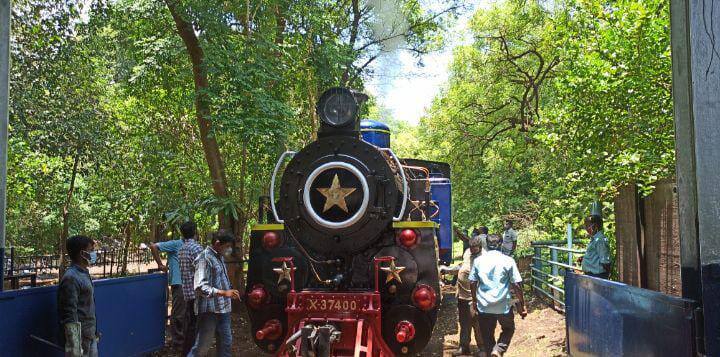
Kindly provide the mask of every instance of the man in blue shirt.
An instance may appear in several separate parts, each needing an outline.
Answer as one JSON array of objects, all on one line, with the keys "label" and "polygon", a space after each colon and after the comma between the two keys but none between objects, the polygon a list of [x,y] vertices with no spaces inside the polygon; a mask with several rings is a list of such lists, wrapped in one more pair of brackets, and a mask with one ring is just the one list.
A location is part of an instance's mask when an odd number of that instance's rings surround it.
[{"label": "man in blue shirt", "polygon": [[[181,348],[183,344],[183,329],[185,310],[186,306],[183,296],[181,274],[178,254],[183,244],[183,240],[172,240],[163,242],[150,244],[151,251],[160,271],[168,272],[168,283],[171,288],[171,294],[172,302],[170,322],[170,334],[173,347],[177,348]],[[164,265],[160,257],[160,252],[166,253],[167,257],[167,265]]]},{"label": "man in blue shirt", "polygon": [[596,277],[608,280],[610,271],[610,252],[608,240],[602,232],[603,222],[602,218],[597,215],[592,215],[585,220],[585,228],[591,240],[587,247],[584,257],[580,258],[582,269],[585,275]]},{"label": "man in blue shirt", "polygon": [[[486,353],[494,357],[501,356],[507,351],[515,328],[513,312],[511,308],[511,290],[519,299],[521,307],[520,315],[523,319],[527,314],[524,298],[520,284],[522,280],[515,261],[510,257],[501,252],[503,239],[498,235],[494,234],[487,236],[487,252],[475,259],[469,277],[473,301],[471,313],[477,315],[481,334]],[[502,329],[498,340],[495,339],[495,329],[498,322]]]}]

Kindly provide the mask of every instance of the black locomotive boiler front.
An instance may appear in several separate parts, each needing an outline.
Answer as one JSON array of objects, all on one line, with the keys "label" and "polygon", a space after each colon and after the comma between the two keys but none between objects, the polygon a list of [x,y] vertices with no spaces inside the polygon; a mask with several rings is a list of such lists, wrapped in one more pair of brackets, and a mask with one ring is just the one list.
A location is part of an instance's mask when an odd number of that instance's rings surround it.
[{"label": "black locomotive boiler front", "polygon": [[[272,212],[276,222],[257,226],[252,230],[246,299],[256,343],[267,352],[276,352],[287,337],[286,295],[291,288],[287,258],[291,258],[295,268],[292,279],[296,291],[366,292],[374,290],[374,259],[381,257],[394,257],[394,261],[382,268],[380,286],[382,301],[382,338],[395,354],[401,355],[419,352],[429,340],[436,316],[439,292],[437,268],[437,249],[434,223],[426,220],[410,220],[409,207],[427,198],[426,186],[409,180],[401,163],[390,150],[379,148],[360,139],[357,111],[363,96],[343,88],[333,88],[323,94],[318,104],[318,113],[323,121],[317,139],[292,156],[283,173],[278,190],[274,190],[275,178],[273,174]],[[412,336],[408,335],[407,325],[412,328]]]}]

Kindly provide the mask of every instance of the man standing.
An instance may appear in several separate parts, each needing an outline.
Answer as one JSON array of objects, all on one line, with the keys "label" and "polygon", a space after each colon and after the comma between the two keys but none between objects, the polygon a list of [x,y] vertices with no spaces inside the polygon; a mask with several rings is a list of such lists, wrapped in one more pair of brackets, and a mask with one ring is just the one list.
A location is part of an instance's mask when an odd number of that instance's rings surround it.
[{"label": "man standing", "polygon": [[95,245],[92,239],[85,236],[72,236],[66,242],[67,251],[72,263],[65,272],[60,282],[58,290],[58,306],[59,318],[65,338],[65,356],[70,357],[98,357],[97,335],[94,295],[94,289],[88,267],[96,261],[98,255],[94,250]]},{"label": "man standing", "polygon": [[[515,329],[513,312],[511,308],[511,289],[520,302],[521,309],[520,314],[523,319],[527,314],[524,299],[520,285],[522,280],[515,261],[510,257],[505,255],[500,252],[502,241],[500,235],[492,234],[487,237],[488,251],[480,258],[474,260],[469,279],[471,283],[471,295],[473,299],[472,310],[473,315],[477,315],[481,333],[486,352],[493,356],[501,356],[507,351]],[[495,329],[498,322],[502,329],[499,340],[495,340]]]},{"label": "man standing", "polygon": [[608,239],[604,235],[602,231],[603,227],[603,221],[601,217],[597,215],[592,215],[585,219],[585,228],[591,240],[587,247],[584,257],[580,258],[584,274],[587,275],[604,279],[608,279],[610,270],[610,259]]},{"label": "man standing", "polygon": [[510,220],[506,220],[504,226],[505,230],[503,234],[502,253],[509,256],[513,255],[516,248],[517,242],[517,234],[513,227],[513,222]]},{"label": "man standing", "polygon": [[471,331],[474,332],[475,339],[478,346],[478,355],[484,354],[483,340],[479,328],[477,315],[472,316],[471,311],[472,299],[469,275],[475,258],[479,257],[481,253],[481,239],[479,234],[468,239],[469,247],[464,253],[462,265],[458,267],[453,267],[445,270],[446,273],[458,275],[457,284],[458,319],[460,324],[459,339],[459,346],[458,350],[452,352],[452,356],[470,355],[470,337]]},{"label": "man standing", "polygon": [[182,348],[182,357],[186,356],[192,348],[195,341],[196,333],[196,316],[194,307],[195,303],[194,277],[195,271],[195,261],[198,256],[203,250],[202,246],[196,241],[197,235],[197,227],[195,222],[189,221],[179,227],[183,237],[183,244],[178,254],[181,274],[182,288],[183,297],[185,301],[185,313],[183,334],[184,338]]},{"label": "man standing", "polygon": [[469,247],[469,243],[470,239],[475,237],[479,237],[481,246],[482,253],[487,252],[487,245],[486,240],[488,232],[488,228],[485,226],[481,226],[478,228],[474,228],[472,232],[470,238],[464,233],[456,227],[453,228],[456,235],[463,241],[463,245],[464,253]]},{"label": "man standing", "polygon": [[[150,247],[152,255],[160,270],[168,273],[168,283],[171,289],[171,300],[170,333],[173,347],[180,348],[183,344],[183,322],[186,308],[185,301],[183,297],[181,275],[178,256],[178,253],[183,244],[182,240],[170,240],[164,242],[156,243],[152,243]],[[165,252],[167,256],[167,266],[163,264],[159,252]]]},{"label": "man standing", "polygon": [[211,244],[196,258],[195,265],[194,287],[196,291],[195,310],[197,317],[197,334],[195,342],[189,356],[206,356],[213,342],[213,338],[217,335],[217,356],[224,357],[231,356],[232,337],[231,332],[231,299],[240,299],[240,292],[231,288],[223,256],[231,251],[234,238],[229,232],[221,230],[212,235]]},{"label": "man standing", "polygon": [[488,251],[487,250],[487,245],[488,227],[484,226],[480,226],[478,230],[478,236],[480,241],[481,247],[481,253],[483,254]]}]

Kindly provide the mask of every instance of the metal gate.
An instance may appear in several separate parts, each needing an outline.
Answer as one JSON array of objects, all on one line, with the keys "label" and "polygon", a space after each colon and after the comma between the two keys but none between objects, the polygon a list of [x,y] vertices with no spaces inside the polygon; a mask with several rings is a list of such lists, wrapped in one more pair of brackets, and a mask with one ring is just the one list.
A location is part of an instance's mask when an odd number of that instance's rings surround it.
[{"label": "metal gate", "polygon": [[568,354],[574,356],[695,356],[695,321],[694,314],[696,306],[694,301],[631,286],[625,284],[567,272],[565,279],[565,299]]},{"label": "metal gate", "polygon": [[[167,274],[150,274],[131,277],[98,280],[94,282],[98,331],[103,333],[98,345],[100,355],[106,357],[124,357],[141,355],[161,349],[165,341],[165,325],[167,314],[166,296],[167,286]],[[52,346],[59,343],[60,330],[57,308],[57,285],[46,287],[0,292],[0,356],[38,356],[47,357],[63,355],[62,351]]]}]

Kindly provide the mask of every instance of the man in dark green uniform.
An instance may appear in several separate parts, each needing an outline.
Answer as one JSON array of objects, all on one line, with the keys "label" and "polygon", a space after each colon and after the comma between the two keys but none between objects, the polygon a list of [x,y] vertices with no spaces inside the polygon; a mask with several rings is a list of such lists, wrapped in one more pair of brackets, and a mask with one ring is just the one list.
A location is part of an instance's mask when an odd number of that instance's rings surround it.
[{"label": "man in dark green uniform", "polygon": [[580,257],[583,273],[587,275],[604,279],[608,279],[610,271],[610,252],[608,240],[602,232],[603,226],[603,221],[601,217],[597,215],[590,215],[585,221],[585,228],[591,240],[587,247],[584,257]]}]

